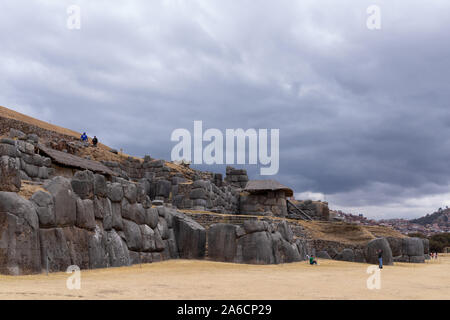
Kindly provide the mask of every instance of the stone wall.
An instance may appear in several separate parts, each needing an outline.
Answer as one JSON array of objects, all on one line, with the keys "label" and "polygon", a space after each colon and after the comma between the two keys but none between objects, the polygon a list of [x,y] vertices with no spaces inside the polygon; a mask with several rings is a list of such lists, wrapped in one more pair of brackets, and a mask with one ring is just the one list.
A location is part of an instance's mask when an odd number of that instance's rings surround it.
[{"label": "stone wall", "polygon": [[19,170],[21,179],[26,180],[43,180],[48,179],[53,172],[51,159],[35,153],[35,146],[31,141],[29,142],[22,140],[14,140],[5,138],[0,140],[0,155],[3,159],[3,162],[11,163],[11,159],[15,161],[15,165]]},{"label": "stone wall", "polygon": [[237,188],[245,188],[246,185],[249,180],[248,178],[247,171],[244,169],[236,169],[230,166],[226,166],[226,173],[225,182]]},{"label": "stone wall", "polygon": [[287,217],[287,205],[286,200],[285,191],[280,190],[278,191],[270,191],[262,193],[256,193],[242,192],[240,196],[240,214],[257,215],[272,215],[280,217]]},{"label": "stone wall", "polygon": [[277,224],[270,224],[265,221],[255,220],[246,220],[242,226],[238,226],[230,224],[217,224],[211,225],[207,232],[208,250],[208,258],[215,261],[255,264],[274,264],[295,262],[306,260],[307,255],[313,254],[313,250],[308,244],[307,240],[295,239],[292,232],[287,223],[283,221]]},{"label": "stone wall", "polygon": [[77,265],[82,269],[97,268],[155,262],[175,258],[204,259],[206,240],[205,228],[176,210],[164,207],[153,207],[142,185],[124,180],[120,182],[107,182],[104,176],[85,171],[76,173],[72,180],[59,176],[47,181],[44,185],[45,191],[38,191],[28,200],[21,198],[17,193],[7,192],[0,192],[0,272],[7,274],[19,274],[40,273],[48,267],[50,271],[64,271],[69,265]]}]

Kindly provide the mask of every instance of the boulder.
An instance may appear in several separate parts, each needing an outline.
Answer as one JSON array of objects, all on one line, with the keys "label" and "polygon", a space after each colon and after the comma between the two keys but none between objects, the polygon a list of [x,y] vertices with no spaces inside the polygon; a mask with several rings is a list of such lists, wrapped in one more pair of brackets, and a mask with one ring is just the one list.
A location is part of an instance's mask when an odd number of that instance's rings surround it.
[{"label": "boulder", "polygon": [[419,238],[411,238],[407,237],[409,238],[404,238],[402,243],[403,247],[402,251],[403,255],[414,256],[423,256],[424,254],[424,246],[422,240]]},{"label": "boulder", "polygon": [[107,249],[107,238],[105,233],[102,228],[97,225],[93,234],[89,238],[89,266],[91,269],[100,268],[104,268],[109,267],[109,261]]},{"label": "boulder", "polygon": [[98,196],[94,197],[94,215],[96,219],[104,219],[104,217],[113,215],[112,214],[112,209],[111,202],[109,198],[97,197]]},{"label": "boulder", "polygon": [[146,210],[146,224],[152,228],[152,229],[156,228],[157,225],[159,221],[159,217],[157,208],[150,208]]},{"label": "boulder", "polygon": [[88,269],[90,265],[89,256],[89,240],[92,234],[93,233],[86,230],[75,227],[66,227],[62,228],[69,250],[69,254],[71,261],[71,265],[76,265],[82,269]]},{"label": "boulder", "polygon": [[278,224],[277,227],[277,231],[280,233],[284,240],[288,241],[289,242],[293,242],[294,236],[292,231],[290,227],[284,219],[283,221]]},{"label": "boulder", "polygon": [[253,233],[245,235],[238,239],[237,243],[238,247],[238,252],[241,251],[242,252],[241,257],[238,253],[238,259],[239,260],[244,263],[255,264],[271,264],[275,263],[275,258],[273,252],[272,239],[269,233],[265,232],[253,232]]},{"label": "boulder", "polygon": [[393,257],[401,256],[402,255],[403,245],[403,240],[404,239],[400,238],[389,237],[385,239],[387,239],[391,248],[392,253]]},{"label": "boulder", "polygon": [[253,220],[245,220],[243,226],[246,233],[249,234],[256,232],[268,231],[268,226],[267,222],[255,219]]},{"label": "boulder", "polygon": [[132,183],[127,183],[129,184],[125,184],[123,188],[124,192],[124,196],[131,204],[136,203],[137,199],[137,188],[136,184]]},{"label": "boulder", "polygon": [[353,250],[349,248],[347,248],[345,249],[337,255],[336,255],[334,259],[336,260],[345,261],[354,262],[355,258],[355,255]]},{"label": "boulder", "polygon": [[107,194],[109,199],[113,202],[121,202],[123,198],[123,188],[121,184],[119,183],[111,183],[113,184],[108,184],[107,189]]},{"label": "boulder", "polygon": [[178,249],[180,258],[187,259],[200,259],[204,258],[205,254],[206,238],[206,230],[199,224],[193,220],[181,213],[177,212],[177,213],[173,218],[173,228],[175,235],[176,242]]},{"label": "boulder", "polygon": [[156,250],[155,233],[149,226],[145,225],[140,225],[139,227],[141,232],[142,238],[142,251],[147,252],[153,252]]},{"label": "boulder", "polygon": [[[296,244],[292,244],[284,239],[282,235],[278,231],[272,234],[268,234],[272,237],[272,245],[274,257],[273,263],[279,264],[280,263],[287,263],[299,261],[302,259],[298,251]],[[270,263],[272,262],[267,262]]]},{"label": "boulder", "polygon": [[48,271],[51,272],[65,271],[71,264],[69,249],[64,233],[62,228],[53,228],[51,229],[40,229],[39,233],[40,237],[41,259],[41,264],[42,270],[47,270],[48,265]]},{"label": "boulder", "polygon": [[364,250],[362,249],[355,249],[354,252],[355,255],[354,260],[356,262],[362,263],[366,263],[366,260],[364,254]]},{"label": "boulder", "polygon": [[115,267],[126,266],[130,265],[130,260],[129,251],[125,242],[121,238],[115,230],[110,231],[106,232],[106,250],[108,257],[110,266]]},{"label": "boulder", "polygon": [[71,182],[72,188],[75,193],[80,197],[83,199],[93,198],[94,192],[94,175],[91,171],[85,170],[87,171],[77,171],[74,176]]},{"label": "boulder", "polygon": [[19,192],[21,187],[21,180],[20,167],[17,162],[15,158],[13,158],[6,156],[2,156],[0,159],[0,191]]},{"label": "boulder", "polygon": [[66,178],[59,176],[57,176],[44,184],[44,188],[52,195],[53,199],[56,225],[61,227],[68,226],[73,226],[76,221],[76,199],[73,193],[70,181]]},{"label": "boulder", "polygon": [[77,211],[76,226],[80,228],[87,229],[93,231],[96,227],[94,211],[94,205],[92,200],[88,199],[83,200],[81,199],[77,199],[76,205],[77,207]]},{"label": "boulder", "polygon": [[15,158],[19,156],[19,153],[15,145],[14,145],[2,143],[0,145],[0,156],[5,156],[13,158]]},{"label": "boulder", "polygon": [[171,182],[166,180],[159,180],[156,185],[156,196],[167,198],[170,196],[171,188]]},{"label": "boulder", "polygon": [[208,230],[207,236],[208,242],[208,257],[216,261],[231,262],[235,262],[236,258],[237,250],[237,242],[236,244],[237,233],[236,235],[237,226],[230,224],[226,224],[220,223],[209,226],[211,227]]},{"label": "boulder", "polygon": [[378,238],[370,241],[367,245],[364,250],[365,255],[365,259],[367,263],[374,264],[378,264],[378,251],[380,248],[383,252],[382,256],[384,265],[392,265],[393,263],[392,251],[386,238]]},{"label": "boulder", "polygon": [[41,272],[41,260],[39,236],[39,223],[36,211],[32,203],[20,197],[17,193],[7,192],[0,192],[0,273],[14,275],[25,274],[29,274]]},{"label": "boulder", "polygon": [[142,247],[142,237],[141,230],[137,224],[135,222],[127,220],[123,220],[123,229],[125,236],[128,249],[131,250],[136,251],[140,251]]},{"label": "boulder", "polygon": [[117,230],[123,230],[123,226],[122,213],[121,204],[116,202],[115,202],[111,204],[112,209],[112,213],[111,222],[112,228],[113,228]]},{"label": "boulder", "polygon": [[170,236],[169,231],[169,229],[166,220],[162,218],[159,218],[159,221],[157,225],[157,228],[160,234],[162,239],[164,240],[168,240]]},{"label": "boulder", "polygon": [[10,127],[9,136],[10,138],[15,139],[13,138],[22,139],[26,139],[27,135],[23,132],[17,129],[11,128]]},{"label": "boulder", "polygon": [[327,251],[323,250],[322,251],[318,251],[316,255],[317,257],[318,258],[323,259],[327,259],[331,260],[332,259],[330,255],[329,255]]},{"label": "boulder", "polygon": [[32,196],[30,200],[34,203],[39,220],[39,226],[42,228],[48,228],[56,226],[56,220],[54,206],[53,198],[51,194],[40,190],[40,191],[35,192]]},{"label": "boulder", "polygon": [[201,189],[199,188],[197,189],[193,189],[190,193],[190,199],[196,200],[197,199],[202,199],[206,200],[208,198],[205,189]]},{"label": "boulder", "polygon": [[106,197],[108,192],[107,184],[105,176],[99,174],[95,174],[94,177],[94,194],[97,196],[102,197]]}]

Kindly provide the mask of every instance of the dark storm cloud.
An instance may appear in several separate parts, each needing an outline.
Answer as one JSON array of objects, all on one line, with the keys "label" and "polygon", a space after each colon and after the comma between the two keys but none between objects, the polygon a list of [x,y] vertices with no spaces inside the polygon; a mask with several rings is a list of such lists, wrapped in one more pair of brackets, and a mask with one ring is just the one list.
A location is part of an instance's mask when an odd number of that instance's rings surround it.
[{"label": "dark storm cloud", "polygon": [[[434,209],[448,200],[450,141],[450,84],[447,73],[450,68],[450,45],[447,40],[450,29],[450,4],[446,1],[250,1],[128,1],[119,5],[111,1],[7,1],[1,2],[0,104],[67,127],[99,136],[105,143],[133,154],[170,159],[172,144],[169,137],[175,128],[193,129],[193,120],[203,120],[204,128],[280,128],[280,172],[276,178],[299,193],[309,192],[325,194],[332,207],[362,211],[374,216],[414,216]],[[366,28],[366,8],[377,3],[382,11],[382,30],[371,31]],[[66,29],[67,7],[73,3],[81,7],[81,30]],[[224,171],[224,166],[200,166],[205,170]],[[247,166],[253,178],[257,178],[258,168]]]}]

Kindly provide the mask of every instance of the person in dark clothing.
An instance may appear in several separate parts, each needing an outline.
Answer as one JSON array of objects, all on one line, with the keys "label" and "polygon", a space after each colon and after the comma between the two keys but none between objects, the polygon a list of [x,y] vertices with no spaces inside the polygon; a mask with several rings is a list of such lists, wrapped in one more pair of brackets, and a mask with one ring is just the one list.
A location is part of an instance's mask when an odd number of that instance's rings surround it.
[{"label": "person in dark clothing", "polygon": [[383,250],[379,249],[378,252],[379,268],[382,269],[383,267],[383,261],[382,257],[383,253]]},{"label": "person in dark clothing", "polygon": [[95,135],[92,141],[94,147],[97,147],[98,141],[97,137]]}]

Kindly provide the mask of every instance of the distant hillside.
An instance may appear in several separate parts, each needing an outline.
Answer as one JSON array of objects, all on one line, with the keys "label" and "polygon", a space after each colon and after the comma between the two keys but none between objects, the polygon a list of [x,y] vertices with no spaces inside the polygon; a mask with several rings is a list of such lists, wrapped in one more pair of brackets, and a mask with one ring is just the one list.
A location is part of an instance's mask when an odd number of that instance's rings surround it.
[{"label": "distant hillside", "polygon": [[416,219],[410,221],[413,223],[416,223],[424,226],[429,224],[446,225],[448,226],[450,223],[450,209],[446,208],[447,209],[441,209],[431,214],[427,214],[426,216]]}]

